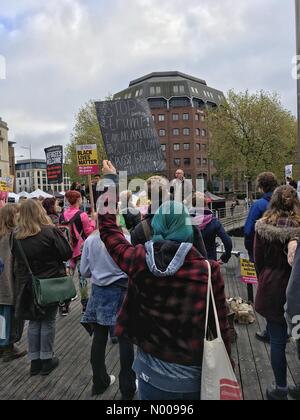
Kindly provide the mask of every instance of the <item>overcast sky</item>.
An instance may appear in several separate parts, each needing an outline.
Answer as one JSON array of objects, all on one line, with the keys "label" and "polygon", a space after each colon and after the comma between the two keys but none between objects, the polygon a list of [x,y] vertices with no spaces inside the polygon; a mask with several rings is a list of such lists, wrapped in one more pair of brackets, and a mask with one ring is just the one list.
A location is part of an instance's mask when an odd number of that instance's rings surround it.
[{"label": "overcast sky", "polygon": [[296,114],[296,83],[292,76],[292,58],[295,54],[294,0],[85,0],[0,0],[0,54],[7,59],[7,79],[0,81],[0,115],[10,126],[10,140],[18,141],[17,154],[28,153],[20,148],[32,143],[35,157],[44,157],[43,148],[50,145],[67,143],[74,124],[74,115],[83,104],[90,99],[104,98],[108,93],[114,93],[127,87],[130,80],[154,71],[178,70],[206,80],[209,85],[225,92],[232,87],[238,91],[247,89],[276,91],[281,95],[284,106]]}]

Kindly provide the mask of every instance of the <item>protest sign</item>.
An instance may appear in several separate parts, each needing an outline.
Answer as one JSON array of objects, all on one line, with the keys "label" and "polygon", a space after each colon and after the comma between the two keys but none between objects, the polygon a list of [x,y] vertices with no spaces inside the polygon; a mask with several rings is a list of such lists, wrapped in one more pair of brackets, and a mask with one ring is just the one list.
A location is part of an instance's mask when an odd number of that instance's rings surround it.
[{"label": "protest sign", "polygon": [[14,188],[14,176],[9,176],[5,177],[1,177],[0,180],[0,191],[3,192],[13,192]]},{"label": "protest sign", "polygon": [[81,176],[96,175],[99,173],[99,166],[97,149],[97,145],[81,145],[76,147],[78,164],[79,170],[79,175]]},{"label": "protest sign", "polygon": [[293,178],[293,165],[287,165],[285,168],[285,174],[286,178]]},{"label": "protest sign", "polygon": [[241,281],[246,284],[255,285],[259,284],[258,283],[257,276],[254,263],[250,262],[250,260],[245,258],[241,258],[240,260],[241,274]]},{"label": "protest sign", "polygon": [[45,149],[47,168],[47,173],[48,183],[51,184],[59,184],[63,183],[63,147],[61,146],[55,146]]},{"label": "protest sign", "polygon": [[161,149],[160,141],[154,123],[147,99],[129,99],[124,100],[96,102],[96,111],[106,150],[109,159],[119,171],[126,171],[128,176],[133,176],[143,174],[162,172],[166,170],[165,158]]}]

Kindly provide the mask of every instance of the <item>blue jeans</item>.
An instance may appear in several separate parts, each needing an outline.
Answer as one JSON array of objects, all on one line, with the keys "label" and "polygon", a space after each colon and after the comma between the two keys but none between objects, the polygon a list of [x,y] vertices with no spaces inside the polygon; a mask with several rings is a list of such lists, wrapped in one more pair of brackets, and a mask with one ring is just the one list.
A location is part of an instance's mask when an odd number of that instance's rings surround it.
[{"label": "blue jeans", "polygon": [[183,393],[167,392],[154,387],[143,380],[139,378],[139,399],[142,401],[195,401],[199,401],[200,397],[199,392],[195,393]]},{"label": "blue jeans", "polygon": [[41,360],[48,360],[53,358],[56,327],[56,323],[57,307],[55,307],[48,311],[47,319],[39,321],[30,321],[28,331],[28,344],[29,348],[28,355],[30,361]]},{"label": "blue jeans", "polygon": [[288,337],[288,332],[287,325],[273,322],[267,320],[267,329],[270,335],[271,355],[271,362],[276,381],[276,385],[281,388],[287,388],[287,368],[286,349]]}]

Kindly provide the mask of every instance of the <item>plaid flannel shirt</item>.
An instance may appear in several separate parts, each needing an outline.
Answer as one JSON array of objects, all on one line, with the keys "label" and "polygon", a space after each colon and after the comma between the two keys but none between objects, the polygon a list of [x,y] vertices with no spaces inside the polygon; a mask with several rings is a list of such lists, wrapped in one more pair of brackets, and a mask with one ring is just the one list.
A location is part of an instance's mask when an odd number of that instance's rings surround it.
[{"label": "plaid flannel shirt", "polygon": [[[116,330],[117,336],[127,339],[138,346],[145,352],[165,362],[191,366],[201,366],[202,362],[205,327],[208,272],[206,261],[194,247],[187,256],[184,265],[173,277],[157,278],[149,270],[146,261],[146,253],[144,245],[133,246],[127,241],[116,223],[116,216],[107,214],[99,217],[101,237],[113,259],[129,277],[128,293],[118,318]],[[212,281],[222,335],[229,355],[231,351],[229,328],[227,318],[228,310],[226,304],[224,282],[220,270],[219,264],[211,261],[212,271]],[[215,335],[215,325],[210,310],[210,329]]]}]

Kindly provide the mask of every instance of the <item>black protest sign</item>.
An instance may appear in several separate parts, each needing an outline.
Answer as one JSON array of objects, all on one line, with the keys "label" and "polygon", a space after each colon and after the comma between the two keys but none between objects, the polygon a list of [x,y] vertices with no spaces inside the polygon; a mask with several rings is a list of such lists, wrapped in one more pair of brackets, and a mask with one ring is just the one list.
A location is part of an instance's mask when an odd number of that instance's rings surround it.
[{"label": "black protest sign", "polygon": [[160,141],[154,124],[149,106],[146,99],[130,99],[128,100],[120,100],[114,101],[96,102],[96,110],[107,154],[114,166],[120,171],[127,171],[128,176],[133,176],[141,174],[148,174],[160,172],[166,170],[165,158],[161,149]]},{"label": "black protest sign", "polygon": [[63,181],[63,147],[61,146],[55,146],[45,149],[47,168],[47,173],[48,183],[51,184],[61,184]]}]

